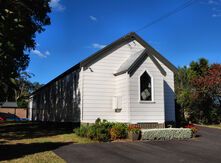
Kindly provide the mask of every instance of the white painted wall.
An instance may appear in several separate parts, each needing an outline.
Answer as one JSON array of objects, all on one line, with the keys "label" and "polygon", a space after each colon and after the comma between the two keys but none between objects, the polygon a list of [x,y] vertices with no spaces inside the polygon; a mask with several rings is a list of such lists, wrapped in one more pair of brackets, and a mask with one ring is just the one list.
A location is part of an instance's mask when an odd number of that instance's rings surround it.
[{"label": "white painted wall", "polygon": [[[163,78],[162,74],[153,62],[148,56],[147,58],[131,77],[130,80],[130,117],[131,123],[148,122],[154,122],[163,123],[165,122],[164,107],[164,95]],[[147,71],[153,78],[153,97],[154,101],[152,102],[143,102],[139,101],[140,94],[139,93],[139,81],[140,75],[145,71],[143,70],[147,70]]]},{"label": "white painted wall", "polygon": [[116,97],[121,97],[122,99],[122,108],[121,112],[115,112],[114,116],[116,121],[127,122],[129,122],[130,115],[129,106],[129,75],[126,73],[124,73],[124,74],[116,76],[115,79],[115,93],[114,93]]},{"label": "white painted wall", "polygon": [[28,119],[31,120],[32,120],[32,115],[33,101],[33,96],[30,96],[28,104]]},{"label": "white painted wall", "polygon": [[175,101],[174,84],[174,73],[166,66],[156,58],[157,60],[166,72],[168,74],[162,78],[164,78],[164,88],[165,96],[164,94],[165,102],[165,120],[168,121],[175,121]]},{"label": "white painted wall", "polygon": [[[82,69],[80,73],[79,86],[79,90],[81,93],[81,101],[80,105],[81,111],[81,122],[88,123],[93,123],[97,118],[106,119],[109,121],[114,121],[134,123],[145,122],[152,122],[165,123],[165,116],[167,120],[171,120],[175,119],[174,108],[174,94],[170,92],[174,90],[174,83],[173,72],[168,69],[164,64],[160,63],[167,73],[167,76],[165,77],[161,74],[159,70],[149,57],[145,61],[136,71],[130,78],[127,73],[116,76],[113,75],[118,69],[124,61],[125,62],[129,57],[129,56],[143,49],[143,48],[140,44],[136,42],[136,45],[130,43],[131,47],[127,45],[123,46],[100,60],[91,65],[89,69],[84,70]],[[147,70],[153,77],[154,91],[154,102],[150,103],[139,102],[139,77],[144,70]],[[112,107],[112,101],[114,96],[122,96],[122,111],[118,113],[115,112]],[[164,81],[168,83],[169,87],[165,87]]]},{"label": "white painted wall", "polygon": [[[125,103],[128,98],[126,95],[128,82],[127,83],[128,77],[124,74],[117,77],[113,75],[117,70],[123,62],[127,60],[129,56],[143,49],[143,48],[139,43],[135,41],[136,45],[131,42],[131,46],[125,45],[121,47],[105,57],[90,66],[90,69],[84,70],[86,71],[81,71],[81,79],[83,74],[83,82],[81,82],[82,86],[83,93],[82,106],[83,104],[82,111],[83,115],[82,118],[82,122],[93,123],[98,117],[102,119],[106,119],[110,121],[119,121],[124,122],[128,121],[128,104]],[[122,112],[116,114],[112,107],[112,98],[117,95],[123,95],[122,101],[123,99],[123,107]],[[121,85],[116,85],[117,82]]]}]

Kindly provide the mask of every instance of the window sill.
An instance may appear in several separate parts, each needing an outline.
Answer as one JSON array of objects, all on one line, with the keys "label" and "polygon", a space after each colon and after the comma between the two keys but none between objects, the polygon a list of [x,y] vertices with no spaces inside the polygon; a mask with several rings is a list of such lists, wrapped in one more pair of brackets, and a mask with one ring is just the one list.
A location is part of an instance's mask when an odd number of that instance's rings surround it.
[{"label": "window sill", "polygon": [[138,101],[139,103],[150,104],[155,104],[157,102],[153,101]]}]

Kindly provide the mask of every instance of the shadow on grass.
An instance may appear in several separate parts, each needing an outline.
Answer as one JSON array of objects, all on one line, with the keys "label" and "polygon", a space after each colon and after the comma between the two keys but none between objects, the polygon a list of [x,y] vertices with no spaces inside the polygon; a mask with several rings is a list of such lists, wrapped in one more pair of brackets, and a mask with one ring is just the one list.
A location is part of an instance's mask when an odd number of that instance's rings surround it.
[{"label": "shadow on grass", "polygon": [[21,122],[17,123],[6,123],[0,124],[0,138],[4,139],[5,140],[18,140],[32,138],[36,138],[40,137],[51,136],[69,133],[73,132],[73,128],[74,128],[79,125],[78,124],[66,123],[59,123],[41,122]]},{"label": "shadow on grass", "polygon": [[8,144],[0,145],[0,161],[2,161],[19,158],[24,156],[32,154],[41,152],[50,151],[62,146],[70,144],[71,143],[56,143],[49,142],[45,143],[41,143],[23,144]]}]

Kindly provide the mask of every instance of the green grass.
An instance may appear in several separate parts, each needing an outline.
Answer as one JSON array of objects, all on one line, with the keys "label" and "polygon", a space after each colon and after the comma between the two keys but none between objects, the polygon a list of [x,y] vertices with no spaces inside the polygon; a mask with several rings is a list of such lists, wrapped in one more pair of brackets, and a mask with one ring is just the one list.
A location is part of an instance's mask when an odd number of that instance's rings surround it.
[{"label": "green grass", "polygon": [[12,122],[8,123],[0,123],[0,145],[1,151],[0,158],[0,162],[10,162],[29,163],[29,162],[33,163],[56,162],[54,163],[66,162],[55,154],[52,150],[65,145],[72,143],[89,143],[96,142],[89,139],[79,137],[72,132],[72,129],[69,129],[55,125],[48,124],[34,123],[29,122],[27,123],[14,123]]},{"label": "green grass", "polygon": [[214,125],[201,125],[203,126],[211,128],[221,129],[221,124],[218,124]]}]

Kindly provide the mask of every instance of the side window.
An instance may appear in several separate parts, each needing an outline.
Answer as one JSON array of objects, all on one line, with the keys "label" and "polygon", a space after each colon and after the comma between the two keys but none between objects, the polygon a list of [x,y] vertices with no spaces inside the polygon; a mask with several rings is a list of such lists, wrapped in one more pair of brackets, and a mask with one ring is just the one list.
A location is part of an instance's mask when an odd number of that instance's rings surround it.
[{"label": "side window", "polygon": [[152,81],[150,75],[145,71],[140,77],[140,100],[143,101],[152,101]]}]

